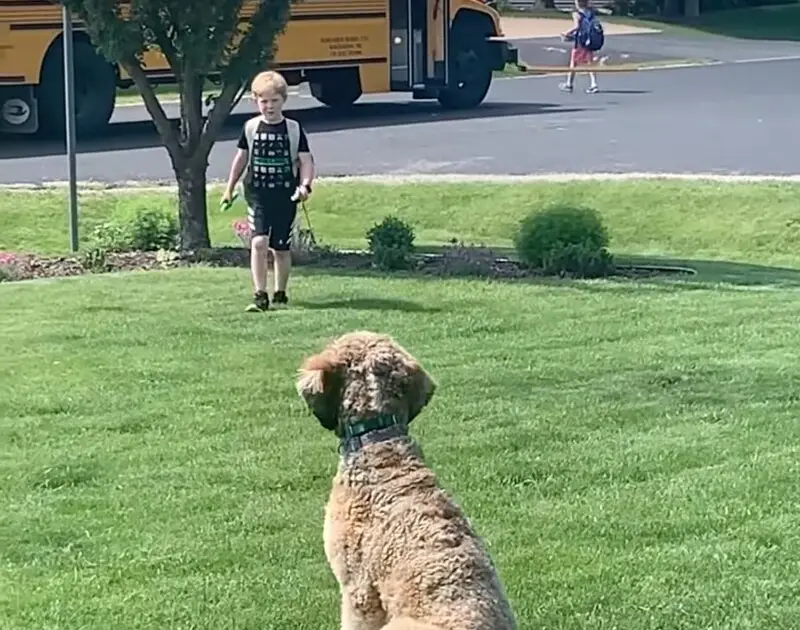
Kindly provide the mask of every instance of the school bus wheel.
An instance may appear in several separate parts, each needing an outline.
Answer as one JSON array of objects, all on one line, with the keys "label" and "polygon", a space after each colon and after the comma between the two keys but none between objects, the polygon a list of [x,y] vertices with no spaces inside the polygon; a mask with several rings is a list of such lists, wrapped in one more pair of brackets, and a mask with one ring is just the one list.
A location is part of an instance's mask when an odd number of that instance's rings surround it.
[{"label": "school bus wheel", "polygon": [[309,78],[309,85],[312,96],[325,105],[332,108],[342,108],[352,106],[362,95],[359,67],[353,68],[341,68],[319,71]]},{"label": "school bus wheel", "polygon": [[449,87],[437,97],[441,105],[449,109],[465,109],[479,106],[486,96],[491,85],[492,75],[490,52],[486,38],[491,32],[491,23],[483,20],[483,16],[465,13],[463,17],[458,14],[451,31],[451,48],[449,72]]},{"label": "school bus wheel", "polygon": [[[99,54],[88,40],[76,36],[73,45],[76,120],[76,136],[83,137],[96,135],[106,130],[114,110],[116,95],[116,73],[114,68]],[[65,129],[64,87],[63,66],[63,43],[60,36],[51,45],[42,64],[40,83],[38,87],[38,109],[41,129],[48,134],[63,134]]]}]

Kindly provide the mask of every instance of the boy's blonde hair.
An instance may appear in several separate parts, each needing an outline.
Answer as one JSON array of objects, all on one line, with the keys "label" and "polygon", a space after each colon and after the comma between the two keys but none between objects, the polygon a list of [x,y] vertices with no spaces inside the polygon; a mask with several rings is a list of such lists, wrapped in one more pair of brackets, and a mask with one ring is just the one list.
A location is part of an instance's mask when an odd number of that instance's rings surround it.
[{"label": "boy's blonde hair", "polygon": [[284,101],[288,98],[288,85],[285,79],[280,73],[273,71],[264,71],[255,76],[251,84],[251,92],[256,96],[262,96],[268,92],[274,92],[281,96]]}]

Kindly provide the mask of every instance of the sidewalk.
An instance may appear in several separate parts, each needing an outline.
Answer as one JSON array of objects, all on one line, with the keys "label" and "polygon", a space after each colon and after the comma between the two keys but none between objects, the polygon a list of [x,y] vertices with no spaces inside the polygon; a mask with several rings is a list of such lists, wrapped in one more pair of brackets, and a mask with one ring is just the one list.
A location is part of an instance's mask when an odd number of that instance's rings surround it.
[{"label": "sidewalk", "polygon": [[[501,17],[501,27],[506,38],[515,40],[526,39],[559,37],[561,33],[569,29],[572,23],[569,17],[562,18],[506,17]],[[607,36],[616,35],[659,33],[660,30],[634,26],[603,22],[604,31]]]}]

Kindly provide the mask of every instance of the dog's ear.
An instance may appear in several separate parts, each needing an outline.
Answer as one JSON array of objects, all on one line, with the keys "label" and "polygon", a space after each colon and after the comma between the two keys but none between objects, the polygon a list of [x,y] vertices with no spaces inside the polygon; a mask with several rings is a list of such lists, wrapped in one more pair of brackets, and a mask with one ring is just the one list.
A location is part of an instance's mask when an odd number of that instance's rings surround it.
[{"label": "dog's ear", "polygon": [[436,390],[437,385],[419,363],[414,361],[410,367],[406,396],[408,407],[408,422],[410,423],[424,408],[431,400]]},{"label": "dog's ear", "polygon": [[303,399],[323,427],[331,431],[336,430],[338,422],[338,411],[341,399],[341,389],[342,385],[341,366],[332,353],[326,351],[308,358],[298,372],[296,387],[298,393]]}]

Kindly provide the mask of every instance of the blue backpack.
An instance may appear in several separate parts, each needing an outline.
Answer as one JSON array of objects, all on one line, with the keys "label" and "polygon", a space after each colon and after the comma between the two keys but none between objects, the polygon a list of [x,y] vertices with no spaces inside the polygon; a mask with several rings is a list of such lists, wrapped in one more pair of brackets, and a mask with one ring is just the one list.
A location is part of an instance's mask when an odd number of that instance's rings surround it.
[{"label": "blue backpack", "polygon": [[599,51],[604,46],[604,33],[602,25],[596,18],[594,12],[590,11],[588,14],[581,12],[579,16],[579,25],[575,37],[575,41],[580,47],[593,52]]}]

